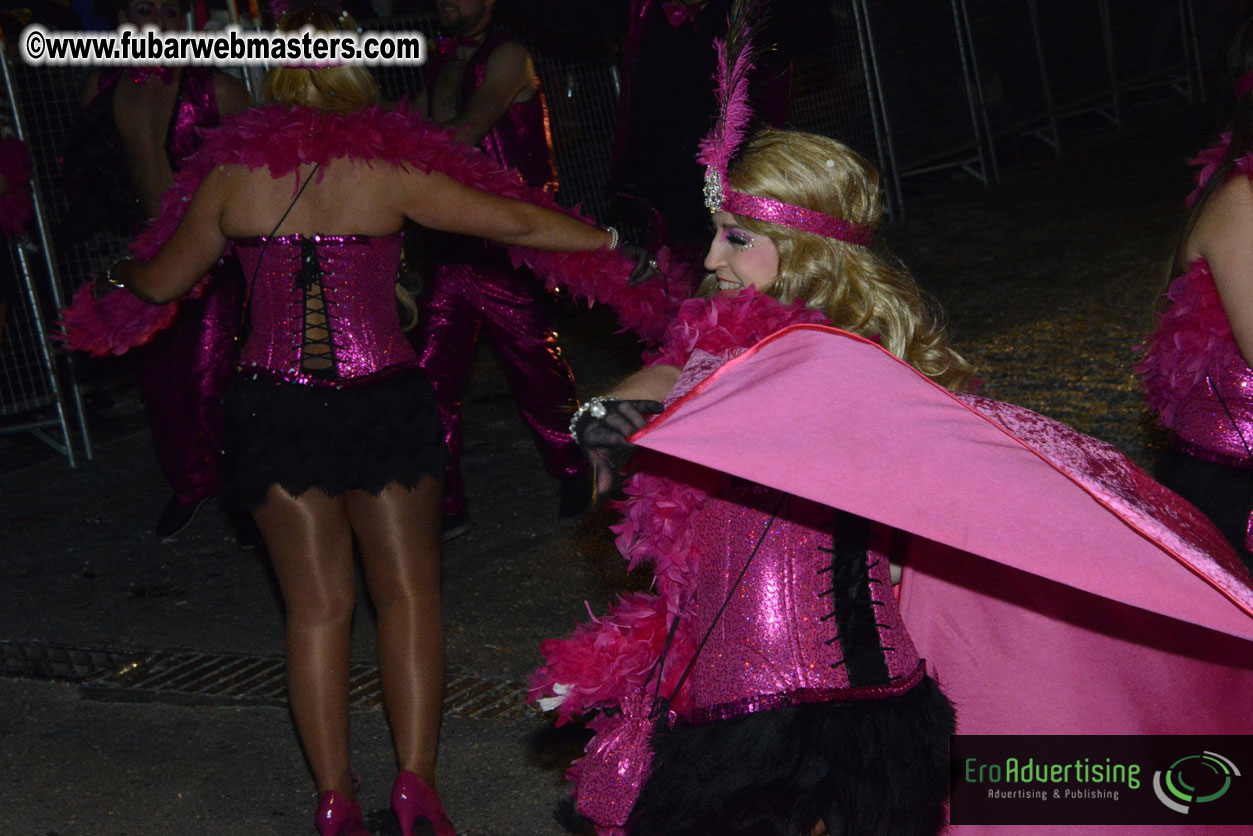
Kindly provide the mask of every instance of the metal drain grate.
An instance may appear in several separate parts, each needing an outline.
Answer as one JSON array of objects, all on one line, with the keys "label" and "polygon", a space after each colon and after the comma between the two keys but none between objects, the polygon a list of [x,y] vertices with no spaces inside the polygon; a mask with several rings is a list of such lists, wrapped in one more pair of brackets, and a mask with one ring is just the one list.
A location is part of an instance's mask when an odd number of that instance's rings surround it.
[{"label": "metal drain grate", "polygon": [[[40,644],[22,644],[0,641],[0,676],[28,677],[78,683],[89,698],[114,701],[158,701],[197,705],[286,705],[284,666],[282,659],[189,651],[127,651]],[[461,674],[448,673],[445,703],[445,715],[476,719],[529,717],[533,712],[526,704],[526,686],[520,683]],[[381,704],[381,690],[376,667],[355,664],[350,668],[349,697],[353,709],[368,709]]]}]

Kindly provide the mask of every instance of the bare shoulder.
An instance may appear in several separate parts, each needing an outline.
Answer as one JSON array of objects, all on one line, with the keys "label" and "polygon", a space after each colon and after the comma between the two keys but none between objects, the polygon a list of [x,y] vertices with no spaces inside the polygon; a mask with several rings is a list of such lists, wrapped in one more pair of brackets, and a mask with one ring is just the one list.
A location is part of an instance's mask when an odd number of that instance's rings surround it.
[{"label": "bare shoulder", "polygon": [[1246,251],[1253,240],[1253,202],[1253,185],[1247,177],[1232,177],[1217,189],[1207,201],[1188,237],[1187,255],[1189,259],[1201,257],[1208,259],[1211,268],[1220,263],[1228,263],[1237,253]]},{"label": "bare shoulder", "polygon": [[489,56],[486,69],[488,74],[517,78],[533,76],[532,56],[527,48],[519,42],[512,40],[507,40],[500,43]]},{"label": "bare shoulder", "polygon": [[1247,237],[1253,226],[1253,184],[1245,175],[1231,178],[1213,193],[1200,213],[1189,239],[1189,249],[1206,256],[1217,247],[1227,246],[1233,236]]}]

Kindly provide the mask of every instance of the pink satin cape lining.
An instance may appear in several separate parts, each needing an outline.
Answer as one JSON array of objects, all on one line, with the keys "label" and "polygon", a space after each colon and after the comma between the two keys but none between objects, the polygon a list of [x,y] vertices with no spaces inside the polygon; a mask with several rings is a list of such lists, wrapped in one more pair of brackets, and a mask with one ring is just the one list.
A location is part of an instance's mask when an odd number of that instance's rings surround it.
[{"label": "pink satin cape lining", "polygon": [[[1055,581],[1137,607],[1253,640],[1253,584],[1230,571],[1239,562],[1199,513],[1162,488],[1177,503],[1166,510],[1183,520],[1173,526],[1146,517],[1092,480],[1067,472],[1045,454],[872,342],[827,326],[797,325],[772,335],[719,369],[632,438],[639,445],[804,496]],[[728,442],[735,427],[755,428],[732,447]],[[1202,531],[1202,546],[1187,531]]]}]

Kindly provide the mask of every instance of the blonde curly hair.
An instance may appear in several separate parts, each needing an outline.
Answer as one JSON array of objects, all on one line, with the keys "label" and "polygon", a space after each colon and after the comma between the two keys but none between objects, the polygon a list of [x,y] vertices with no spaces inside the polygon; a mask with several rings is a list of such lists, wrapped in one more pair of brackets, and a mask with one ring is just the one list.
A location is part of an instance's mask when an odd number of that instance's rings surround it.
[{"label": "blonde curly hair", "polygon": [[[824,314],[835,327],[878,340],[882,346],[938,383],[955,392],[967,389],[973,372],[969,363],[950,346],[940,307],[916,282],[902,265],[869,248],[738,215],[735,223],[748,231],[769,237],[779,250],[779,276],[763,291],[787,304],[797,299]],[[796,131],[763,130],[746,143],[739,161],[728,172],[729,186],[736,191],[796,205],[861,224],[876,225],[883,213],[878,174],[870,164],[846,146],[827,137]],[[701,293],[713,293],[717,281],[707,281]]]}]

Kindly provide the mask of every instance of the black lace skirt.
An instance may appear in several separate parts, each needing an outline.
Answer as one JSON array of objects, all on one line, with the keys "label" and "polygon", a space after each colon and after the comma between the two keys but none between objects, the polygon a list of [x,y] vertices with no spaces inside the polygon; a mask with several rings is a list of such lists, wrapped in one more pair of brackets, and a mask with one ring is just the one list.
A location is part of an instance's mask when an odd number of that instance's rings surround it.
[{"label": "black lace skirt", "polygon": [[943,828],[945,799],[948,792],[948,742],[955,725],[954,709],[934,681],[927,677],[907,693],[886,699],[809,704],[764,711],[725,721],[659,732],[653,737],[654,752],[651,773],[632,812],[626,831],[633,836],[784,836],[807,833],[821,819],[832,836],[932,836]]},{"label": "black lace skirt", "polygon": [[421,370],[412,370],[366,385],[338,389],[277,382],[267,378],[238,374],[231,382],[226,395],[225,455],[225,486],[228,497],[239,509],[252,510],[263,504],[270,485],[277,484],[296,497],[313,486],[334,497],[354,489],[376,494],[393,482],[412,489],[427,475],[442,479],[448,459],[443,430],[430,384]]}]

